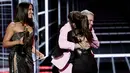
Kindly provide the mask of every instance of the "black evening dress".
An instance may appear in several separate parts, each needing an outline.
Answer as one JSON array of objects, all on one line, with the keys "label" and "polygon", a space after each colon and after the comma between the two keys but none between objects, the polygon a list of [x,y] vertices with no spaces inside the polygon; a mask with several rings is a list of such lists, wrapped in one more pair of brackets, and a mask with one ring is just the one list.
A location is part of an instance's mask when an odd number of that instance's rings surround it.
[{"label": "black evening dress", "polygon": [[33,33],[30,33],[26,31],[22,32],[18,32],[14,33],[13,37],[11,39],[12,41],[17,40],[18,40],[23,37],[24,44],[22,45],[16,45],[12,47],[11,46],[11,51],[9,55],[9,67],[10,73],[34,73],[33,64],[32,53],[32,49],[33,37]]},{"label": "black evening dress", "polygon": [[[91,52],[92,48],[90,47],[91,48],[87,49],[81,48],[83,49],[79,48],[75,48],[75,50],[71,52],[70,62],[69,60],[69,62],[73,64],[72,73],[97,73],[98,68],[97,70],[97,64],[93,54]],[[73,34],[71,30],[70,32],[68,32],[67,40],[71,42],[72,42],[76,43],[74,42],[78,40],[74,37],[76,36],[71,35]]]}]

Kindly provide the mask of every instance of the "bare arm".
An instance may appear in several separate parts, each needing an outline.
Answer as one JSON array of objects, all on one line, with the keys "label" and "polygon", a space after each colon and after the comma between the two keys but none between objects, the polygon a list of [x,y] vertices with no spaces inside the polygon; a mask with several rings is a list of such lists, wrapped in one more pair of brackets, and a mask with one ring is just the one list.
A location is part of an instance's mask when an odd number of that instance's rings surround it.
[{"label": "bare arm", "polygon": [[18,40],[14,41],[10,41],[10,40],[14,33],[14,30],[13,30],[15,26],[15,24],[13,22],[9,24],[6,30],[6,31],[3,41],[3,47],[8,48],[18,44],[23,44],[22,41]]},{"label": "bare arm", "polygon": [[32,53],[36,54],[40,59],[44,59],[44,54],[43,54],[35,48],[35,41],[32,46]]}]

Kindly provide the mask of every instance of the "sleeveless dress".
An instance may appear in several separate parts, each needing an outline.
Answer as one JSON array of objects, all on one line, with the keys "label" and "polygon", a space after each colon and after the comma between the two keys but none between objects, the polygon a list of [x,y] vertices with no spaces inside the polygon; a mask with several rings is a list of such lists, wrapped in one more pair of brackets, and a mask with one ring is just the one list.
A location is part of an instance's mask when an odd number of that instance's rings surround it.
[{"label": "sleeveless dress", "polygon": [[[79,48],[75,48],[75,50],[73,51],[71,51],[71,56],[69,62],[70,63],[74,64],[73,65],[72,69],[72,73],[97,73],[97,64],[93,54],[91,52],[92,48],[90,47],[89,49],[81,48],[83,49]],[[68,33],[67,40],[71,42],[74,42],[74,44],[76,40],[77,41],[75,37],[72,35],[72,31],[71,31],[69,32]]]},{"label": "sleeveless dress", "polygon": [[23,40],[24,44],[22,45],[18,44],[20,45],[16,45],[12,47],[11,46],[11,51],[9,55],[9,67],[10,73],[34,73],[33,64],[32,53],[32,49],[33,37],[33,33],[30,33],[26,31],[22,32],[18,32],[14,33],[14,34],[11,39],[13,41],[18,40],[23,37],[24,39]]}]

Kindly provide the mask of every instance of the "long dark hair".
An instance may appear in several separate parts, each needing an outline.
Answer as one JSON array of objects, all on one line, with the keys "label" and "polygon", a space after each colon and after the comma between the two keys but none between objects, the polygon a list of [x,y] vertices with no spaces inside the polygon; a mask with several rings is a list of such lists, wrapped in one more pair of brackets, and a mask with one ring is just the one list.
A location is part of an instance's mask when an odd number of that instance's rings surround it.
[{"label": "long dark hair", "polygon": [[[72,31],[75,32],[71,34],[77,36],[77,35],[84,36],[85,36],[90,44],[92,41],[92,34],[90,30],[89,29],[89,25],[87,16],[83,15],[78,11],[73,11],[69,13],[68,18],[72,28]],[[76,28],[74,28],[73,24],[72,26],[73,22],[75,24]],[[79,42],[80,42],[80,41],[79,40]]]},{"label": "long dark hair", "polygon": [[32,18],[28,18],[28,10],[30,5],[34,6],[30,3],[26,2],[21,2],[23,3],[18,4],[16,11],[16,15],[14,21],[17,22],[21,22],[22,24],[26,24],[25,23],[32,27],[34,27],[33,19]]},{"label": "long dark hair", "polygon": [[[80,26],[81,22],[81,13],[78,11],[73,11],[69,13],[68,17],[70,24],[71,24],[75,23],[76,27],[80,29],[81,29],[81,24]],[[72,29],[74,29],[73,26],[72,24]]]},{"label": "long dark hair", "polygon": [[85,36],[90,44],[92,41],[92,34],[90,30],[89,29],[89,24],[87,16],[83,15],[82,16],[81,20],[82,18],[81,23],[81,27],[83,28],[78,30],[81,31],[81,35]]}]

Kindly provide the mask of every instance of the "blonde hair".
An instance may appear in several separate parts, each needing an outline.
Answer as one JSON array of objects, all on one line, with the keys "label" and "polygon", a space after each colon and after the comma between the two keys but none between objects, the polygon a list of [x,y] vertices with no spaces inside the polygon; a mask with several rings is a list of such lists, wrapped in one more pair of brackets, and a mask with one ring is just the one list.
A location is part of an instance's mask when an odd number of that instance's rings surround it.
[{"label": "blonde hair", "polygon": [[84,15],[93,15],[94,17],[94,15],[91,11],[87,10],[84,10],[80,12]]}]

